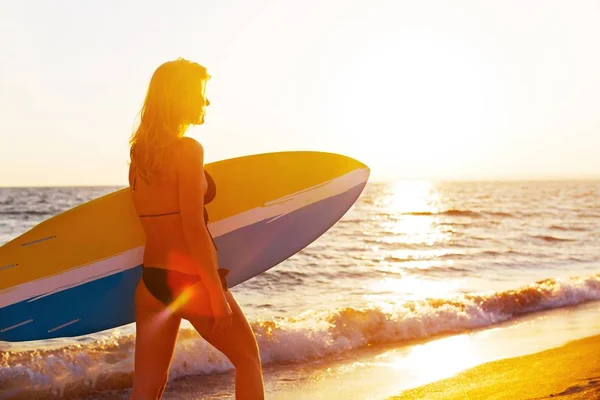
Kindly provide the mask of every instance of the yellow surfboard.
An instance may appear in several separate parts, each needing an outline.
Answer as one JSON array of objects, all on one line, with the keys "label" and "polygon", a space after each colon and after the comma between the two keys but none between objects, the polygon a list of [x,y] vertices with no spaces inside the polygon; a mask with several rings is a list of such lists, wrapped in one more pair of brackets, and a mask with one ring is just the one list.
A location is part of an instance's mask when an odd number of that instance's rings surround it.
[{"label": "yellow surfboard", "polygon": [[[134,322],[134,291],[140,277],[144,246],[144,233],[133,206],[130,189],[125,188],[86,203],[48,219],[0,248],[0,341],[25,341],[88,334]],[[207,207],[210,217],[209,228],[219,249],[219,265],[230,270],[227,280],[232,287],[265,271],[296,253],[315,240],[337,222],[359,197],[369,178],[369,168],[356,160],[342,155],[318,152],[278,152],[241,157],[208,164],[204,167],[217,184],[217,196]]]}]

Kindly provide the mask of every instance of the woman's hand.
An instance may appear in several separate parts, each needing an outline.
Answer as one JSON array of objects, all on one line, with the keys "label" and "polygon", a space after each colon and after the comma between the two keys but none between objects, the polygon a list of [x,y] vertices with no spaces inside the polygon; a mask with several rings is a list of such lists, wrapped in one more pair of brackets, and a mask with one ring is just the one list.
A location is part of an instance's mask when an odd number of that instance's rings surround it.
[{"label": "woman's hand", "polygon": [[221,294],[215,296],[210,300],[211,308],[214,320],[213,326],[211,330],[211,334],[218,334],[232,325],[233,314],[224,292],[221,292]]}]

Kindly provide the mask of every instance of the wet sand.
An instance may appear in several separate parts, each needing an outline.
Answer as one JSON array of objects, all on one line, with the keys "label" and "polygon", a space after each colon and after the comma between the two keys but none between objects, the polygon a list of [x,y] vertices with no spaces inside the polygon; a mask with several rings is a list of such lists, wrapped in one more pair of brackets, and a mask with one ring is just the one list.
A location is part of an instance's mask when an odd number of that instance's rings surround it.
[{"label": "wet sand", "polygon": [[600,336],[594,336],[571,342],[563,346],[534,354],[487,363],[468,370],[453,377],[403,392],[387,400],[460,400],[498,400],[502,399],[513,400],[525,399],[594,400],[600,399]]}]

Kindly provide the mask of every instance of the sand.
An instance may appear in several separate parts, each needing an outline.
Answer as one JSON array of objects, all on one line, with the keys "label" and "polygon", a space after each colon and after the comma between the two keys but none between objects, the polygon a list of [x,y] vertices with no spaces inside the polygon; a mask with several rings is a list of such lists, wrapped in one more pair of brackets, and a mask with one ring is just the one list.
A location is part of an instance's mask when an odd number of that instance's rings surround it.
[{"label": "sand", "polygon": [[600,399],[600,336],[595,336],[568,343],[564,346],[530,355],[502,360],[481,365],[468,370],[453,377],[403,392],[397,396],[392,397],[388,400],[412,399],[427,400],[473,400],[477,399],[494,400],[504,399],[517,400],[523,399],[594,400]]}]

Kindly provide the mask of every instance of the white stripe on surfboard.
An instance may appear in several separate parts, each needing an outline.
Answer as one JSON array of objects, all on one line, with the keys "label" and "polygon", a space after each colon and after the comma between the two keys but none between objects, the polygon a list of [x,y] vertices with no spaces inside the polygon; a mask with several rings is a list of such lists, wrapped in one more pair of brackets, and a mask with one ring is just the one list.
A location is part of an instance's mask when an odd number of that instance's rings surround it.
[{"label": "white stripe on surfboard", "polygon": [[51,333],[63,328],[67,326],[71,325],[80,321],[79,317],[78,319],[73,320],[58,326],[51,329],[46,332]]},{"label": "white stripe on surfboard", "polygon": [[67,270],[59,274],[24,283],[4,290],[0,293],[0,308],[26,300],[35,301],[48,295],[86,283],[93,277],[97,276],[97,279],[133,268],[141,264],[143,257],[144,246],[140,246],[117,255],[92,263]]},{"label": "white stripe on surfboard", "polygon": [[[142,263],[143,259],[144,245],[111,257],[88,264],[72,268],[57,274],[21,284],[0,291],[0,308],[21,302],[26,300],[35,301],[55,293],[81,285],[93,280],[98,279],[134,268]],[[366,168],[353,171],[331,180],[269,202],[264,206],[255,208],[225,219],[208,224],[209,230],[215,238],[241,228],[266,220],[272,221],[282,216],[314,203],[343,193],[358,185],[367,181],[370,170]]]},{"label": "white stripe on surfboard", "polygon": [[358,185],[367,181],[369,174],[369,168],[354,170],[346,174],[298,192],[293,193],[267,203],[264,206],[255,208],[233,216],[209,224],[209,229],[214,238],[241,228],[269,219],[273,220],[287,214],[309,205],[343,193]]},{"label": "white stripe on surfboard", "polygon": [[24,321],[2,329],[0,329],[0,333],[4,333],[5,332],[16,328],[27,324],[33,322],[33,319],[29,319],[29,320]]},{"label": "white stripe on surfboard", "polygon": [[[28,303],[36,301],[53,294],[70,288],[84,284],[88,282],[103,278],[126,270],[135,267],[136,265],[131,266],[133,267],[127,268],[120,267],[107,271],[103,271],[95,275],[87,277],[83,280],[72,283],[68,283],[65,285],[57,288],[52,291],[43,294],[36,297],[31,298]],[[110,264],[114,263],[114,257],[106,259],[109,260],[113,260]],[[77,269],[81,269],[83,267],[77,267]],[[92,263],[90,266],[96,264]]]}]

